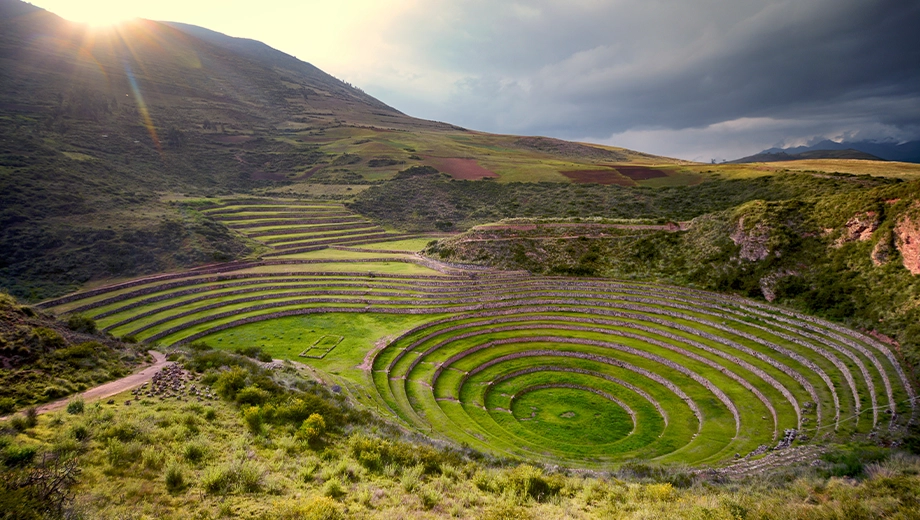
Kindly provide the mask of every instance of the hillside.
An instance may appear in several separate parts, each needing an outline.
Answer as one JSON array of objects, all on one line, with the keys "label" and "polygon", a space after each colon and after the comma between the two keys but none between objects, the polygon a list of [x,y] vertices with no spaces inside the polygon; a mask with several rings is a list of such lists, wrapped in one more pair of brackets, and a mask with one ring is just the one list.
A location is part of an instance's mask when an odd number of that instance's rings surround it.
[{"label": "hillside", "polygon": [[[192,218],[169,203],[182,195],[200,196],[269,190],[343,199],[412,165],[430,165],[459,179],[495,177],[503,181],[579,182],[582,170],[620,185],[700,182],[700,175],[673,167],[677,162],[621,149],[595,147],[546,139],[491,135],[409,117],[305,62],[254,41],[234,38],[198,27],[138,20],[107,29],[95,29],[71,23],[19,0],[1,0],[0,9],[0,284],[18,296],[37,300],[74,289],[87,282],[143,274],[253,256],[260,248],[222,226]],[[664,164],[649,180],[616,171],[612,163]]]},{"label": "hillside", "polygon": [[[733,200],[723,211],[712,208],[690,220],[672,212],[671,220],[689,220],[670,229],[625,224],[607,229],[591,220],[570,219],[564,228],[553,221],[516,222],[508,226],[481,226],[457,236],[441,240],[425,249],[428,255],[449,262],[481,264],[536,273],[660,280],[714,290],[734,292],[778,302],[868,330],[877,330],[896,337],[913,367],[920,361],[920,308],[916,304],[920,298],[917,209],[920,205],[920,181],[884,183],[860,186],[866,179],[847,175],[787,174],[802,191],[773,199],[761,196],[744,204]],[[698,200],[699,196],[685,191],[685,199]],[[655,217],[633,211],[633,216]],[[578,235],[578,240],[559,239]],[[835,186],[830,179],[844,182]]]},{"label": "hillside", "polygon": [[27,306],[21,305],[8,295],[0,292],[0,416],[4,416],[18,409],[58,399],[125,375],[145,361],[147,356],[137,345],[125,343],[98,332],[93,321],[78,316],[62,321]]}]

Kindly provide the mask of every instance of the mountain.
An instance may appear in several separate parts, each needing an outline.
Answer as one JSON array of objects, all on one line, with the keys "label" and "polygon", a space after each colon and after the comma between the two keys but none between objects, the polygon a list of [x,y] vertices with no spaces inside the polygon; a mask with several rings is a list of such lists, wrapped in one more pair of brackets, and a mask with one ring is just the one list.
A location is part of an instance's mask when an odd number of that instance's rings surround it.
[{"label": "mountain", "polygon": [[788,153],[785,151],[766,151],[750,156],[727,162],[732,163],[775,162],[814,159],[851,159],[880,161],[885,160],[874,155],[852,149],[845,149],[841,150],[814,150],[797,153]]},{"label": "mountain", "polygon": [[676,161],[616,148],[560,142],[548,147],[531,145],[552,141],[472,132],[452,125],[410,117],[312,65],[256,41],[232,37],[199,27],[137,19],[104,29],[73,23],[20,0],[0,0],[0,286],[32,301],[77,288],[91,280],[136,275],[258,255],[261,245],[173,203],[178,199],[272,190],[346,199],[371,184],[390,179],[411,166],[431,166],[458,179],[504,178],[517,181],[596,182],[626,186],[698,183],[698,175],[677,170],[616,170],[616,162],[675,165]]},{"label": "mountain", "polygon": [[[771,148],[754,155],[731,161],[733,163],[756,162],[765,162],[807,159],[862,159],[895,161],[920,163],[920,140],[901,143],[890,141],[847,141],[837,142],[829,140],[823,140],[812,145],[782,148]],[[859,153],[867,155],[860,157]]]}]

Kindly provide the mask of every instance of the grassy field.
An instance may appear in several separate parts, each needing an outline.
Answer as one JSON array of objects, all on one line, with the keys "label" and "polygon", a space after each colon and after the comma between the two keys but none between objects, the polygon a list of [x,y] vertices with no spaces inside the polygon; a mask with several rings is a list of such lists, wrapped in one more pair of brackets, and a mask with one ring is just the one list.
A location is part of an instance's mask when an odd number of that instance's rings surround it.
[{"label": "grassy field", "polygon": [[[200,349],[175,352],[179,364],[165,370],[154,384],[123,393],[106,402],[71,401],[66,410],[34,417],[19,415],[0,423],[0,497],[6,514],[21,519],[43,518],[41,510],[56,516],[77,515],[104,520],[129,517],[184,518],[332,519],[357,518],[587,518],[817,518],[910,518],[917,505],[918,457],[902,453],[892,454],[863,444],[830,448],[813,460],[783,459],[773,455],[737,464],[725,472],[693,472],[682,466],[666,470],[634,461],[607,473],[577,473],[477,455],[406,433],[399,426],[363,412],[309,367],[284,362],[269,372],[247,357]],[[576,436],[584,450],[630,442],[631,438],[655,436],[662,424],[637,419],[655,413],[641,407],[645,399],[629,400],[622,385],[593,383],[591,389],[550,387],[546,376],[533,373],[533,378],[509,378],[494,391],[517,392],[509,413],[493,414],[506,430],[527,438],[567,444]],[[60,479],[61,486],[39,495],[28,477],[40,474]],[[771,465],[776,473],[768,477],[744,477],[747,466]]]}]

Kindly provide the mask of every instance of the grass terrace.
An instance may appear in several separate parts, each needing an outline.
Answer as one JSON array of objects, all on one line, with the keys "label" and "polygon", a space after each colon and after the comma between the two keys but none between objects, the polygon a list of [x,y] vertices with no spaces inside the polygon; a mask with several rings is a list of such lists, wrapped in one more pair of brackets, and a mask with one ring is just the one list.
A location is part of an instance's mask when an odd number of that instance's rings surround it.
[{"label": "grass terrace", "polygon": [[[432,239],[403,237],[357,245],[321,245],[315,250],[272,256],[259,261],[149,278],[45,302],[44,307],[58,313],[79,313],[94,319],[106,332],[168,347],[200,340],[224,350],[258,346],[273,357],[304,362],[338,383],[361,404],[396,417],[421,433],[494,454],[582,467],[605,468],[640,459],[666,464],[713,465],[796,438],[798,443],[878,433],[902,426],[916,414],[910,403],[915,394],[895,356],[884,345],[867,336],[824,321],[760,303],[701,291],[647,283],[532,276],[526,273],[460,269],[410,254]],[[336,204],[256,204],[229,203],[206,211],[212,218],[260,216],[301,221],[344,212]],[[262,237],[300,236],[305,244],[330,236],[361,237],[366,227],[308,232],[324,225],[296,223],[288,233],[281,223],[260,231]]]}]

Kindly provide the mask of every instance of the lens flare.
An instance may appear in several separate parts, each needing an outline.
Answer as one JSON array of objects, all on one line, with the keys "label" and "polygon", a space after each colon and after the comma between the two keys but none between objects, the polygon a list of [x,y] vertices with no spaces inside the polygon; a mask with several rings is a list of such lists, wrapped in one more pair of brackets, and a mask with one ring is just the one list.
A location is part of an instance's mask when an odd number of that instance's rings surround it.
[{"label": "lens flare", "polygon": [[130,65],[126,63],[125,68],[126,74],[140,114],[147,129],[158,151],[162,153],[161,145],[154,125],[150,116],[149,111],[145,102]]}]

